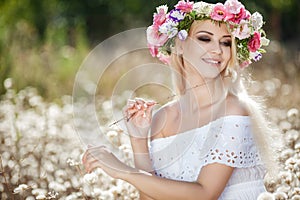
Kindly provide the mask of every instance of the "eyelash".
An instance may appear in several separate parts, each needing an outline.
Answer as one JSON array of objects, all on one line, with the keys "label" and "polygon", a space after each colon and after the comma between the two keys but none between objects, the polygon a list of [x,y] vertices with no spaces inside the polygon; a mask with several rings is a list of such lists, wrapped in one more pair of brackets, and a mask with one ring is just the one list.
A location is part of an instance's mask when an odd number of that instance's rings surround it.
[{"label": "eyelash", "polygon": [[[204,37],[198,37],[198,40],[204,42],[209,42],[212,40],[210,38]],[[231,41],[226,41],[224,42],[220,42],[220,44],[226,47],[231,47]]]}]

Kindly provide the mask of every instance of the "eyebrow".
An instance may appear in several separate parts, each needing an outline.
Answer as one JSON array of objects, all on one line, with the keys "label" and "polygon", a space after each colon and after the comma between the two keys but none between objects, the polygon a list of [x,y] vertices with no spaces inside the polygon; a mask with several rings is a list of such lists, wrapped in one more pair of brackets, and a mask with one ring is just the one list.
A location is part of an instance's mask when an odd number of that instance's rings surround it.
[{"label": "eyebrow", "polygon": [[[196,31],[196,35],[198,33],[206,33],[210,35],[215,35],[213,33],[206,31],[198,31],[197,33]],[[222,37],[230,37],[231,39],[231,35],[225,35]]]}]

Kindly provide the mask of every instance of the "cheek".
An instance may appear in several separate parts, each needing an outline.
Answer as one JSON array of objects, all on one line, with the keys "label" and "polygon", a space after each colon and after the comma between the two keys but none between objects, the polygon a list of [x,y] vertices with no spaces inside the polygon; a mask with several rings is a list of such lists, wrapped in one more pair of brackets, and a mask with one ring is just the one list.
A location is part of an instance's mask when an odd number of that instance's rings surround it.
[{"label": "cheek", "polygon": [[224,52],[224,59],[228,61],[227,62],[231,59],[231,52],[232,52],[231,48],[225,48],[223,52]]},{"label": "cheek", "polygon": [[185,46],[185,48],[183,50],[183,55],[187,61],[194,62],[199,61],[199,60],[206,52],[203,46],[200,45],[195,42],[192,42]]}]

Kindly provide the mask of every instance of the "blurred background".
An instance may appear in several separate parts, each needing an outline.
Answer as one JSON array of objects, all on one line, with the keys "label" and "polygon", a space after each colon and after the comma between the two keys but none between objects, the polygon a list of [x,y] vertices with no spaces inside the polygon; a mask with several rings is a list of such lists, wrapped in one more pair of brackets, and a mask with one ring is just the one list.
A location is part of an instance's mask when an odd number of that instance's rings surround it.
[{"label": "blurred background", "polygon": [[[143,61],[159,62],[153,60],[147,50],[132,52],[134,59],[123,57],[115,61],[99,82],[102,86],[97,92],[100,96],[96,97],[97,119],[96,125],[100,124],[104,134],[93,124],[94,112],[86,112],[87,116],[81,116],[77,119],[73,112],[72,95],[76,74],[84,60],[99,43],[116,34],[130,29],[149,26],[152,22],[153,13],[158,5],[167,4],[172,8],[177,0],[31,0],[0,0],[0,171],[0,199],[24,199],[28,200],[41,199],[60,199],[64,200],[91,199],[138,199],[138,193],[135,188],[123,181],[110,178],[100,170],[90,174],[85,174],[80,158],[84,151],[84,147],[74,127],[74,121],[79,123],[86,137],[90,137],[92,132],[104,137],[103,141],[116,147],[120,151],[119,158],[128,164],[132,164],[131,147],[127,136],[121,128],[107,126],[114,120],[112,110],[120,112],[127,100],[128,92],[115,97],[114,104],[106,97],[110,97],[116,83],[125,70],[138,64],[150,63]],[[251,65],[248,69],[254,81],[249,87],[251,94],[264,96],[268,107],[269,118],[279,129],[283,137],[284,148],[279,152],[281,170],[276,179],[266,179],[265,183],[269,192],[262,195],[261,200],[276,199],[300,199],[300,76],[300,0],[240,0],[251,13],[257,11],[263,14],[266,23],[264,28],[271,42],[261,61]],[[164,96],[154,87],[141,89],[141,93],[153,90],[159,98]],[[131,79],[141,78],[141,72]],[[212,0],[206,2],[217,3]]]}]

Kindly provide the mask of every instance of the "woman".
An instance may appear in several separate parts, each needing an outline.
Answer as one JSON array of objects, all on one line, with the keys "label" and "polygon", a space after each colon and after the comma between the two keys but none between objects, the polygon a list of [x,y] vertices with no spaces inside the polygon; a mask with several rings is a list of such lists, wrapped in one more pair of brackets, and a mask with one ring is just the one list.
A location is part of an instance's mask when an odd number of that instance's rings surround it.
[{"label": "woman", "polygon": [[122,179],[134,185],[140,192],[140,199],[250,199],[257,199],[258,195],[265,191],[263,179],[270,163],[274,161],[267,145],[269,135],[272,131],[264,117],[257,103],[249,98],[243,84],[242,70],[254,60],[258,61],[263,51],[262,46],[268,44],[261,27],[263,23],[260,13],[250,14],[238,0],[228,0],[224,3],[210,4],[202,2],[195,3],[187,1],[180,1],[169,13],[166,6],[159,6],[154,16],[154,22],[147,30],[147,38],[151,54],[172,67],[174,72],[174,84],[178,92],[177,98],[162,107],[152,116],[151,111],[156,102],[147,102],[142,99],[129,100],[124,113],[134,155],[135,168],[126,165],[120,161],[104,147],[89,147],[83,158],[83,162],[88,173],[99,166],[112,177]]}]

